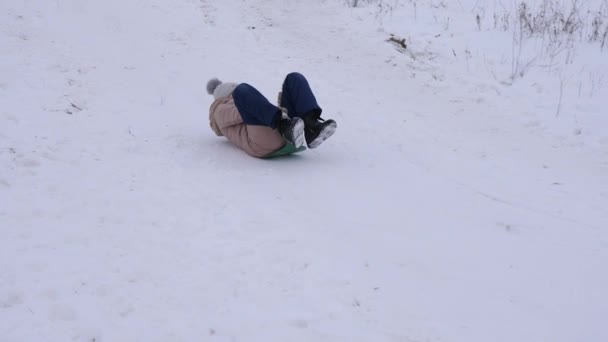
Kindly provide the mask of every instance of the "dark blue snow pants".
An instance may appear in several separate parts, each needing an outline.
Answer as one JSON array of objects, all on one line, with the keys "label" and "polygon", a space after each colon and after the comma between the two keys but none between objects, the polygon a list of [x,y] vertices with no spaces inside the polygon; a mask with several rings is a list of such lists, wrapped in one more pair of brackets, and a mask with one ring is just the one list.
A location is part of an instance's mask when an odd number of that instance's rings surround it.
[{"label": "dark blue snow pants", "polygon": [[[236,106],[245,124],[267,126],[276,129],[276,125],[281,116],[281,110],[276,106],[270,103],[257,89],[250,85],[245,83],[241,83],[233,90],[233,98]],[[290,117],[303,117],[306,115],[311,115],[320,116],[322,110],[318,105],[310,87],[306,79],[303,75],[294,72],[287,75],[282,87],[281,106],[287,109]]]},{"label": "dark blue snow pants", "polygon": [[281,106],[287,109],[290,117],[303,117],[310,114],[319,117],[322,111],[322,110],[317,103],[316,99],[305,77],[301,73],[293,72],[286,76],[285,80],[282,87]]}]

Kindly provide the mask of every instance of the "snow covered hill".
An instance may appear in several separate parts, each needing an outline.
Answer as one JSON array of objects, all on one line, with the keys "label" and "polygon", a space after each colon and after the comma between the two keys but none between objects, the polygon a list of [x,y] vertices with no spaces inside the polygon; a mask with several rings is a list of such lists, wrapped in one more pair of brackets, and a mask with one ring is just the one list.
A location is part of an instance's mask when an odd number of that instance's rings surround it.
[{"label": "snow covered hill", "polygon": [[[539,38],[516,43],[512,29],[494,29],[495,15],[517,11],[497,6],[498,1],[361,1],[356,9],[339,0],[283,1],[256,0],[44,1],[0,1],[0,342],[45,341],[485,341],[606,341],[608,309],[608,89],[606,56],[597,43],[580,42],[552,54],[538,51]],[[295,70],[307,75],[325,114],[338,122],[337,134],[317,149],[283,159],[253,159],[212,133],[206,120],[211,99],[203,90],[208,78],[251,83],[273,101],[286,74]],[[387,41],[392,35],[408,43],[405,51]]]}]

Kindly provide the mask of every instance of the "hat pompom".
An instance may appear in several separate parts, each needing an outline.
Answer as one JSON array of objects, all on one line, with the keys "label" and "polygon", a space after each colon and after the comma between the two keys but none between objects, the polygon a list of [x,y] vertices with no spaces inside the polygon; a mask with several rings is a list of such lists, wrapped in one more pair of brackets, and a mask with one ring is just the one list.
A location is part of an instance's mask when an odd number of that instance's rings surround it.
[{"label": "hat pompom", "polygon": [[222,80],[221,82],[218,78],[213,78],[209,80],[206,87],[208,94],[213,95],[216,88],[221,84],[222,84]]}]

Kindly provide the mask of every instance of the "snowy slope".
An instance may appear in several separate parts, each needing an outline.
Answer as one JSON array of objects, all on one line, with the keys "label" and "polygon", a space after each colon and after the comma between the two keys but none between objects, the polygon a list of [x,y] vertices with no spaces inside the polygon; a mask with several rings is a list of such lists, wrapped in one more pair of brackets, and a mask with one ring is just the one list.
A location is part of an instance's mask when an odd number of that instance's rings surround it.
[{"label": "snowy slope", "polygon": [[[607,341],[608,306],[608,118],[605,113],[608,86],[600,76],[608,72],[604,53],[596,46],[581,45],[576,62],[554,74],[537,67],[515,82],[508,80],[510,33],[476,28],[474,0],[441,6],[419,3],[414,13],[408,0],[390,11],[362,2],[362,8],[348,8],[342,1],[186,0],[117,1],[4,1],[0,2],[0,341]],[[338,133],[318,149],[288,158],[265,160],[252,159],[210,131],[206,115],[211,99],[203,90],[209,77],[253,84],[273,101],[286,73],[299,70],[308,77],[326,116],[338,121]],[[408,38],[408,51],[404,54],[386,41],[391,33]],[[561,102],[559,77],[566,80]]]}]

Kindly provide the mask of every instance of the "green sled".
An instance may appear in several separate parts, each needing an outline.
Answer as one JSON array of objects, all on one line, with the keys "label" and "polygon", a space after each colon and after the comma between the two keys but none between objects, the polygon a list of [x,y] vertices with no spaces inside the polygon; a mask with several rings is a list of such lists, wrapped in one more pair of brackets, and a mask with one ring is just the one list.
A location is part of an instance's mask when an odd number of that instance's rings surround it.
[{"label": "green sled", "polygon": [[305,151],[307,149],[304,145],[298,148],[297,148],[292,144],[288,142],[282,147],[282,148],[264,157],[264,159],[273,158],[281,156],[284,156]]}]

